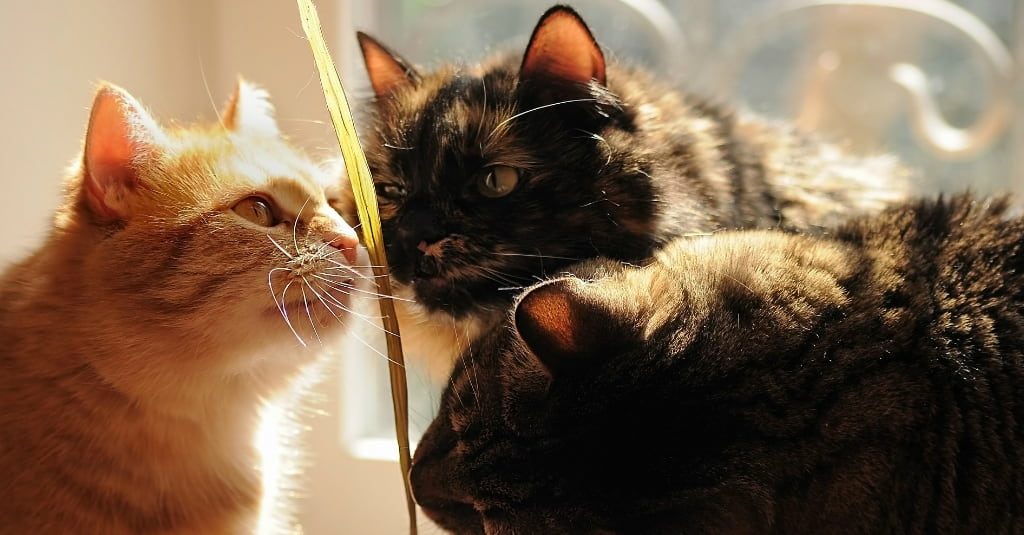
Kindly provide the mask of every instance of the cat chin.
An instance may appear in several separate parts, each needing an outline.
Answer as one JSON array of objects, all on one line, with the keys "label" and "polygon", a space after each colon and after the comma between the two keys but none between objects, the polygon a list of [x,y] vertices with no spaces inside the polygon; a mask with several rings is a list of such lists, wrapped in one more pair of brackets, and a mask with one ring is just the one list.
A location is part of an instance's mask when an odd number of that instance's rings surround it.
[{"label": "cat chin", "polygon": [[401,329],[403,349],[407,358],[426,371],[433,380],[445,380],[450,373],[454,363],[461,353],[500,320],[503,314],[482,312],[477,314],[471,314],[459,319],[445,313],[433,312],[415,301],[415,295],[411,286],[395,284],[395,294],[402,299],[396,301],[396,310]]}]

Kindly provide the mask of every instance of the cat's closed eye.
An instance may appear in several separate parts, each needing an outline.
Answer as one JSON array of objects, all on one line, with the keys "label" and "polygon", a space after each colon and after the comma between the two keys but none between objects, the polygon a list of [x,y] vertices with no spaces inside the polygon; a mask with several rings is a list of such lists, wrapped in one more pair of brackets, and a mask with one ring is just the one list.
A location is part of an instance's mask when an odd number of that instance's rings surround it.
[{"label": "cat's closed eye", "polygon": [[388,182],[377,182],[375,185],[377,195],[384,198],[393,200],[401,198],[405,193],[405,188],[400,184]]},{"label": "cat's closed eye", "polygon": [[518,184],[520,177],[520,173],[519,169],[513,167],[502,165],[497,165],[489,168],[486,174],[482,176],[478,183],[478,189],[480,193],[486,197],[493,198],[497,198],[506,196],[514,190]]},{"label": "cat's closed eye", "polygon": [[248,196],[237,203],[231,208],[235,213],[250,222],[263,227],[273,227],[280,223],[279,219],[276,215],[271,201],[261,196]]}]

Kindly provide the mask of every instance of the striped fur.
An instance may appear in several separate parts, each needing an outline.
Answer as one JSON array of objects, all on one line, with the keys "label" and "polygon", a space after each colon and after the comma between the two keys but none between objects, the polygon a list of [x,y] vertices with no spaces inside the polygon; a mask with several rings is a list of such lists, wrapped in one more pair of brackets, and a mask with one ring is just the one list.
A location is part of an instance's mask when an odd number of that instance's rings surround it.
[{"label": "striped fur", "polygon": [[[320,169],[278,136],[264,93],[242,82],[219,125],[162,129],[150,151],[133,155],[132,172],[139,180],[112,201],[131,214],[115,221],[95,210],[96,199],[83,192],[87,164],[75,162],[66,181],[66,196],[50,234],[38,250],[2,273],[0,286],[0,533],[12,535],[86,533],[110,535],[142,533],[179,534],[252,533],[262,491],[254,440],[259,409],[318,355],[316,337],[327,340],[342,333],[336,315],[308,294],[318,288],[343,308],[348,294],[298,279],[326,273],[348,273],[332,267],[346,262],[324,243],[352,231],[326,203]],[[283,221],[273,228],[256,226],[232,211],[234,203],[256,193],[274,202]],[[120,89],[104,85],[96,97],[115,95],[123,106],[135,101]],[[281,308],[288,310],[295,333],[282,320]],[[133,115],[147,114],[136,106]]]},{"label": "striped fur", "polygon": [[[514,316],[458,361],[437,417],[418,446],[411,475],[416,497],[429,516],[454,533],[751,534],[1011,534],[1024,533],[1024,431],[1017,424],[1024,416],[1024,218],[1006,218],[1006,202],[959,198],[910,204],[841,226],[829,237],[809,237],[777,231],[736,231],[674,241],[643,269],[602,260],[573,268],[574,276],[528,290]],[[574,303],[574,312],[546,321],[538,292]],[[542,333],[565,328],[586,335],[552,353]]]}]

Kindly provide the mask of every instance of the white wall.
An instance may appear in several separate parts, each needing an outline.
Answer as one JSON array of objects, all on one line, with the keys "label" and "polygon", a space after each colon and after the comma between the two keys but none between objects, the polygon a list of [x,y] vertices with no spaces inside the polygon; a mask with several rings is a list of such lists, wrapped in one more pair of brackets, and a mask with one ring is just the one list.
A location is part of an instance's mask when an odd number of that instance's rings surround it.
[{"label": "white wall", "polygon": [[[293,0],[156,0],[22,1],[6,0],[0,3],[0,146],[0,198],[5,199],[5,236],[0,243],[0,266],[18,258],[39,244],[58,201],[63,170],[79,150],[96,81],[108,80],[126,88],[163,120],[214,120],[214,113],[227,97],[238,73],[265,86],[271,93],[282,129],[313,154],[335,153],[333,132],[327,124],[322,96]],[[406,525],[398,467],[392,463],[353,460],[340,447],[338,379],[333,376],[324,381],[319,393],[324,401],[316,407],[328,414],[306,420],[314,428],[308,436],[313,462],[308,471],[307,497],[299,513],[308,535],[403,533]],[[349,31],[335,31],[349,23],[339,1],[319,0],[318,7],[337,58],[351,57],[354,40]]]}]

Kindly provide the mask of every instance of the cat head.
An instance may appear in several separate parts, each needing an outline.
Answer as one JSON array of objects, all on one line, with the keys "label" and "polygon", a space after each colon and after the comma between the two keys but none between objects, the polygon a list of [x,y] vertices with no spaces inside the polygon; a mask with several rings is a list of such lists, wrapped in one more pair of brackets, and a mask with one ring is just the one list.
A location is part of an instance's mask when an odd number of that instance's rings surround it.
[{"label": "cat head", "polygon": [[368,131],[365,146],[376,185],[389,261],[395,278],[412,291],[414,299],[431,311],[444,311],[457,317],[513,298],[509,290],[534,283],[534,275],[610,250],[616,255],[639,256],[648,250],[654,213],[648,163],[637,160],[631,133],[636,127],[633,113],[614,93],[603,53],[583,20],[569,7],[559,6],[542,15],[522,56],[506,55],[473,67],[446,66],[431,72],[420,71],[372,37],[359,33],[359,41],[375,97],[373,125]]},{"label": "cat head", "polygon": [[[815,322],[846,305],[846,297],[834,278],[850,273],[843,254],[830,244],[810,249],[805,241],[780,234],[725,235],[680,243],[660,255],[656,263],[641,269],[599,259],[573,268],[575,275],[538,284],[521,295],[507,321],[458,359],[437,416],[418,445],[410,475],[416,499],[430,518],[456,533],[667,533],[725,507],[729,524],[707,532],[746,533],[736,527],[763,520],[764,505],[748,498],[763,491],[761,475],[734,446],[749,438],[750,453],[758,450],[756,425],[747,420],[762,407],[756,401],[766,388],[782,383],[804,355],[806,340],[816,340]],[[776,414],[764,424],[774,425]]]},{"label": "cat head", "polygon": [[[101,358],[97,364],[111,380],[150,377],[166,385],[184,377],[183,385],[203,376],[227,385],[226,379],[295,368],[294,349],[337,335],[360,274],[356,233],[328,206],[322,186],[323,171],[281,137],[264,90],[240,80],[217,124],[183,127],[163,127],[126,90],[104,83],[95,95],[81,157],[66,184],[66,203],[57,216],[57,241],[49,248],[68,257],[75,288],[68,296],[89,311],[85,340],[122,340],[138,351],[129,358]],[[264,357],[277,351],[283,355],[277,360]]]}]

